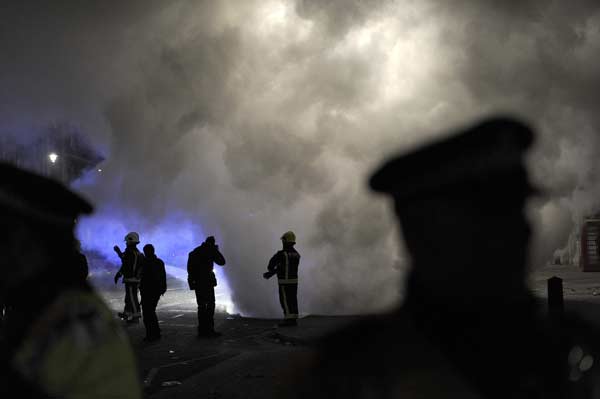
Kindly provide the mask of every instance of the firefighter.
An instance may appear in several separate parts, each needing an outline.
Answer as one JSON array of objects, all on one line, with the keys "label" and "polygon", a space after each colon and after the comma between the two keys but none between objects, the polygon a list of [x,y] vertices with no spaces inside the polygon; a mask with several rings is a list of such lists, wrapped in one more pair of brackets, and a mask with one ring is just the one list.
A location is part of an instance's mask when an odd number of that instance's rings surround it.
[{"label": "firefighter", "polygon": [[300,255],[294,247],[296,240],[295,234],[291,231],[287,231],[281,237],[283,249],[279,251],[270,259],[267,272],[263,274],[263,278],[267,279],[277,274],[279,291],[279,298],[284,314],[284,320],[278,324],[280,327],[297,326],[298,312],[297,292],[298,286],[298,270],[300,259]]},{"label": "firefighter", "polygon": [[214,331],[215,296],[214,287],[218,285],[213,269],[215,263],[220,266],[224,266],[226,262],[213,236],[209,236],[201,245],[189,253],[187,267],[189,288],[195,291],[198,308],[198,337],[218,337],[222,333]]},{"label": "firefighter", "polygon": [[78,215],[92,213],[91,205],[58,182],[0,163],[0,218],[2,225],[0,232],[0,295],[11,303],[11,311],[0,332],[0,397],[47,398],[141,398],[141,390],[132,350],[125,335],[113,318],[110,311],[89,285],[72,278],[65,278],[73,270],[74,220]]},{"label": "firefighter", "polygon": [[130,232],[125,236],[124,240],[126,244],[126,248],[123,253],[117,245],[113,248],[121,260],[121,266],[114,278],[115,285],[122,276],[125,287],[125,300],[124,311],[118,315],[129,323],[138,323],[141,316],[138,294],[138,290],[141,276],[142,266],[144,258],[137,248],[137,244],[139,244],[139,234],[136,232]]},{"label": "firefighter", "polygon": [[156,309],[159,299],[166,291],[166,275],[164,262],[155,255],[154,245],[148,244],[143,247],[144,257],[140,285],[142,312],[143,310],[143,320],[146,331],[146,335],[143,341],[150,342],[161,339],[161,334],[156,313]]}]

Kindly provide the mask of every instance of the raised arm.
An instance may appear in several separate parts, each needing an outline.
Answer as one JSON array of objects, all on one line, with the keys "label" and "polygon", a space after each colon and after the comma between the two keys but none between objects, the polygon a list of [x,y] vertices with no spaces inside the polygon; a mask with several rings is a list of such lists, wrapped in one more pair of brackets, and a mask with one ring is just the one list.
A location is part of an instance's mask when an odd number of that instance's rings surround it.
[{"label": "raised arm", "polygon": [[116,244],[113,248],[113,249],[119,257],[121,259],[123,259],[124,254],[121,250]]},{"label": "raised arm", "polygon": [[119,257],[121,261],[121,266],[117,272],[114,277],[114,283],[117,284],[119,279],[121,278],[123,274],[122,272],[123,266],[124,254],[121,250],[116,244],[113,248]]},{"label": "raised arm", "polygon": [[215,246],[214,252],[214,256],[213,260],[217,265],[224,266],[226,263],[226,261],[224,257],[219,250],[218,246]]}]

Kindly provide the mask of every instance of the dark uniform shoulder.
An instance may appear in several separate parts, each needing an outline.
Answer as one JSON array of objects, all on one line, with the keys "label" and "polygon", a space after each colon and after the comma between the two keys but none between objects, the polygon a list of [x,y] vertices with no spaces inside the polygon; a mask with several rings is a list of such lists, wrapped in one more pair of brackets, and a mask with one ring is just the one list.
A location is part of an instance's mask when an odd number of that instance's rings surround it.
[{"label": "dark uniform shoulder", "polygon": [[194,248],[190,253],[190,254],[194,253],[198,253],[202,248],[202,246],[198,246]]},{"label": "dark uniform shoulder", "polygon": [[[336,331],[328,335],[319,341],[318,345],[318,349],[321,354],[326,357],[339,358],[340,353],[343,357],[352,356],[367,356],[380,348],[381,344],[389,339],[396,337],[400,330],[405,335],[409,329],[408,323],[402,318],[389,315],[381,316],[369,316],[352,323],[346,327]],[[348,352],[349,347],[355,348],[355,350]]]},{"label": "dark uniform shoulder", "polygon": [[332,397],[361,398],[388,396],[412,398],[423,397],[447,397],[448,392],[460,393],[464,399],[477,397],[457,373],[447,359],[419,333],[408,316],[394,314],[367,317],[327,336],[318,343],[314,359],[314,363],[310,368],[309,375],[304,394],[319,398]]}]

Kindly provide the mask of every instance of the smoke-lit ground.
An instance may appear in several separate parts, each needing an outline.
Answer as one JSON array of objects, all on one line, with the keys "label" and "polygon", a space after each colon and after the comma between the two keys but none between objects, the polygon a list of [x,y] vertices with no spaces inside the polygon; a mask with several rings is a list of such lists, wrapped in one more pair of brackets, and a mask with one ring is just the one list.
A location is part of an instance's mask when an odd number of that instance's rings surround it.
[{"label": "smoke-lit ground", "polygon": [[541,265],[565,244],[578,219],[600,209],[598,167],[600,11],[596,1],[567,2],[534,0],[515,2],[479,1],[320,1],[316,0],[178,1],[4,2],[0,7],[0,53],[0,132],[27,143],[55,121],[76,125],[105,157],[101,170],[79,180],[74,186],[96,205],[96,214],[79,222],[78,230],[84,249],[115,258],[111,248],[129,231],[139,231],[143,244],[152,242],[165,262],[184,271],[187,254],[208,235],[214,235],[228,262],[218,278],[238,311],[245,315],[278,316],[280,311],[272,282],[260,277],[283,232],[292,229],[298,236],[298,250],[302,254],[299,298],[302,312],[323,314],[369,312],[388,308],[401,297],[400,280],[409,263],[397,240],[388,203],[368,193],[365,182],[370,171],[388,154],[412,147],[484,115],[499,111],[520,115],[539,129],[539,140],[529,160],[536,182],[547,189],[547,195],[532,205],[531,216],[536,230],[533,265]]},{"label": "smoke-lit ground", "polygon": [[[244,398],[269,398],[298,397],[295,384],[302,375],[302,365],[312,356],[316,340],[359,319],[351,316],[333,317],[308,316],[299,321],[300,327],[292,329],[274,328],[275,320],[245,318],[218,313],[215,320],[216,328],[225,335],[215,340],[198,340],[195,335],[196,331],[195,307],[191,304],[193,293],[184,289],[171,289],[159,300],[158,315],[163,337],[160,342],[147,344],[142,341],[145,332],[142,324],[124,324],[136,353],[144,386],[144,397],[151,398],[193,397]],[[598,327],[600,306],[600,273],[582,273],[577,268],[562,265],[545,267],[530,276],[530,287],[540,302],[542,312],[546,309],[545,300],[547,279],[552,276],[563,277],[566,311],[577,313],[594,325]],[[116,311],[121,309],[122,291],[103,292]],[[294,365],[292,382],[288,379],[287,368]]]},{"label": "smoke-lit ground", "polygon": [[[112,256],[96,251],[87,251],[87,260],[91,270],[88,281],[93,285],[102,296],[110,307],[118,313],[124,309],[124,286],[120,280],[118,284],[114,284],[114,277],[121,263],[114,252]],[[183,312],[196,312],[197,306],[194,291],[189,290],[187,279],[187,273],[184,267],[166,264],[165,268],[167,275],[167,292],[161,299],[159,307],[161,311],[170,309]],[[238,312],[231,298],[231,291],[223,274],[217,268],[216,273],[219,283],[215,290],[217,311],[229,314],[237,314]]]}]

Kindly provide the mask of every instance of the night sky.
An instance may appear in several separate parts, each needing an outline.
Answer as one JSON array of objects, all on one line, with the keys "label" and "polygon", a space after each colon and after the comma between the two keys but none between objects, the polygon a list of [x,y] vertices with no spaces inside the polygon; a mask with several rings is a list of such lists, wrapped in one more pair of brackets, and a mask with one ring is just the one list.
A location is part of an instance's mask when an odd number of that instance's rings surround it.
[{"label": "night sky", "polygon": [[317,1],[88,1],[16,2],[0,5],[0,132],[26,143],[42,133],[47,125],[58,122],[76,125],[106,158],[102,173],[80,180],[74,186],[96,205],[97,215],[81,224],[83,247],[109,253],[129,229],[139,231],[143,242],[154,242],[159,255],[177,266],[184,266],[187,253],[207,235],[215,235],[228,261],[225,272],[236,307],[245,314],[279,315],[274,283],[260,278],[270,257],[280,246],[279,236],[288,229],[296,231],[301,256],[300,310],[312,313],[347,313],[383,309],[399,300],[402,273],[410,264],[399,241],[388,201],[367,191],[367,175],[387,156],[416,146],[496,111],[516,115],[533,124],[540,134],[528,161],[536,183],[546,189],[546,195],[532,203],[530,214],[536,232],[532,262],[536,266],[550,259],[555,250],[564,247],[578,219],[600,209],[600,9],[597,1]]}]

